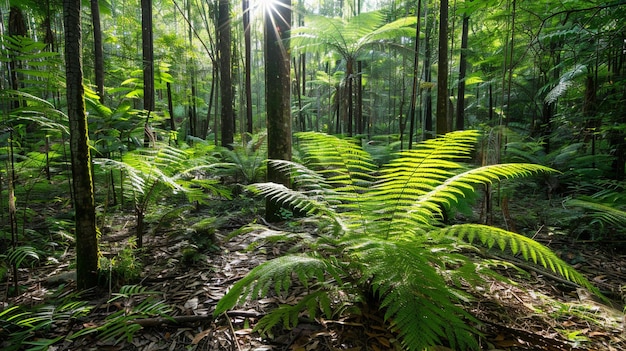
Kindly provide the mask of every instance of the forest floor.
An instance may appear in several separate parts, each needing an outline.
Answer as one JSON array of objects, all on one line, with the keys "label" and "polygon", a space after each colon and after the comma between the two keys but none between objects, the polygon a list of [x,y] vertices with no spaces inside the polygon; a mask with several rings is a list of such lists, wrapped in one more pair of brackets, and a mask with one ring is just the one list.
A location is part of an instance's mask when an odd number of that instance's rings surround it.
[{"label": "forest floor", "polygon": [[[314,321],[302,320],[295,329],[278,331],[271,337],[262,337],[252,330],[255,324],[273,305],[295,301],[305,288],[294,287],[291,296],[269,297],[249,304],[216,319],[211,316],[216,304],[230,286],[261,262],[282,254],[281,247],[261,244],[251,250],[247,249],[264,234],[261,229],[226,240],[227,234],[249,222],[230,220],[219,228],[216,234],[219,248],[191,264],[184,264],[183,251],[187,244],[178,236],[167,232],[144,237],[146,252],[141,284],[149,290],[158,292],[158,297],[171,307],[172,320],[153,318],[136,321],[143,326],[130,340],[123,338],[116,343],[112,340],[104,341],[90,334],[70,342],[63,338],[48,350],[287,350],[298,351],[321,350],[400,350],[399,341],[378,312],[362,306],[360,314],[348,315],[336,320],[318,319]],[[552,351],[575,350],[626,350],[625,320],[620,291],[626,283],[626,255],[612,243],[590,243],[577,241],[540,229],[534,238],[558,253],[614,300],[610,303],[605,303],[559,278],[521,263],[520,267],[529,273],[523,276],[515,269],[501,270],[502,274],[516,281],[515,285],[495,281],[472,292],[475,298],[465,306],[480,322],[475,327],[483,334],[479,340],[482,350],[547,350]],[[69,250],[64,262],[21,271],[25,291],[16,298],[8,299],[10,304],[30,305],[44,303],[54,291],[56,296],[69,295],[76,289],[69,276],[67,284],[57,286],[60,280],[50,280],[68,271],[74,255]],[[58,322],[39,338],[50,338],[69,335],[86,326],[102,325],[106,317],[118,310],[131,308],[138,301],[108,302],[114,289],[84,295],[92,307],[90,314],[75,321]],[[133,217],[119,219],[101,238],[104,249],[114,251],[132,234]],[[442,345],[438,350],[451,350]]]}]

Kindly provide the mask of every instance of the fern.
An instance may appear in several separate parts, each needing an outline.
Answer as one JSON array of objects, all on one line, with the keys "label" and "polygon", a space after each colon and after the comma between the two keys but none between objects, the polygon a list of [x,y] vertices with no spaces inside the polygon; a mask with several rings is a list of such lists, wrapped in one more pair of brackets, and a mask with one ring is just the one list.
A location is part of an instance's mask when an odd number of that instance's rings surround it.
[{"label": "fern", "polygon": [[582,208],[586,211],[585,216],[591,219],[591,224],[597,224],[603,231],[606,227],[617,228],[626,228],[626,210],[623,209],[623,195],[615,192],[609,192],[608,195],[601,197],[597,196],[587,197],[582,197],[565,201],[564,205]]},{"label": "fern", "polygon": [[[155,316],[168,318],[171,311],[171,307],[161,300],[156,300],[152,297],[159,293],[155,291],[148,291],[145,287],[137,285],[128,285],[120,288],[120,291],[107,301],[110,303],[120,299],[124,300],[124,308],[117,311],[107,316],[102,325],[83,329],[71,335],[69,339],[74,340],[89,334],[98,333],[98,338],[104,341],[113,340],[116,344],[125,338],[129,342],[131,342],[135,333],[143,328],[138,323],[137,325],[136,320]],[[141,301],[137,304],[133,304],[137,300]]]},{"label": "fern", "polygon": [[[460,131],[420,143],[416,149],[400,152],[386,165],[378,168],[372,158],[354,141],[317,133],[297,133],[303,164],[285,161],[271,161],[281,170],[294,178],[295,189],[272,183],[255,184],[249,187],[260,194],[313,215],[320,223],[319,234],[303,253],[286,255],[263,263],[234,285],[219,303],[215,312],[216,316],[241,303],[271,294],[284,295],[296,281],[305,286],[308,292],[296,305],[278,307],[259,322],[259,331],[268,332],[275,326],[294,327],[301,312],[313,317],[317,313],[314,309],[339,309],[343,302],[336,300],[335,296],[350,296],[354,302],[367,302],[374,295],[386,320],[401,338],[402,344],[407,350],[421,350],[448,341],[454,349],[477,349],[476,332],[471,325],[475,320],[461,306],[468,298],[461,288],[469,284],[482,284],[485,276],[500,277],[488,268],[493,265],[493,261],[475,262],[473,257],[461,254],[479,246],[506,250],[593,291],[598,292],[586,279],[547,248],[529,238],[497,228],[471,224],[464,224],[447,227],[443,220],[443,211],[456,209],[470,200],[476,186],[554,171],[546,166],[517,163],[471,168],[461,161],[469,159],[479,133],[475,131]],[[331,229],[321,226],[329,222],[334,224]],[[297,233],[284,233],[288,237],[296,237]]]}]

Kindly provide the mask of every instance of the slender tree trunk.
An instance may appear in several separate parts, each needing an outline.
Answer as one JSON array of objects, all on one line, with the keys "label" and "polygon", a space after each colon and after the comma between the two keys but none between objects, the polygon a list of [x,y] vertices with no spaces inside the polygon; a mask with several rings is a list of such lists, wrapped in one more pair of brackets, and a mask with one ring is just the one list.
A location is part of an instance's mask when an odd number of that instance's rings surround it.
[{"label": "slender tree trunk", "polygon": [[296,69],[294,70],[295,86],[296,99],[298,111],[298,123],[297,128],[301,131],[306,131],[306,123],[303,111],[302,97],[300,87],[300,81],[301,73],[299,70],[300,65],[298,61],[294,56],[292,63]]},{"label": "slender tree trunk", "polygon": [[234,136],[234,129],[233,125],[234,121],[232,79],[231,62],[231,36],[230,13],[230,4],[229,0],[219,0],[218,19],[218,44],[220,75],[221,109],[221,146],[229,148],[233,148]]},{"label": "slender tree trunk", "polygon": [[245,113],[246,117],[246,129],[247,133],[252,134],[253,132],[253,122],[252,99],[251,70],[251,34],[250,23],[249,0],[242,0],[243,14],[244,38],[244,43],[245,81],[245,85],[244,89],[245,93],[246,109]]},{"label": "slender tree trunk", "polygon": [[409,113],[409,131],[408,150],[412,149],[415,127],[415,120],[417,100],[419,76],[419,72],[418,68],[420,48],[420,42],[421,10],[422,0],[418,0],[416,14],[417,18],[416,25],[416,33],[414,47],[413,76]]},{"label": "slender tree trunk", "polygon": [[173,139],[174,144],[178,144],[178,138],[176,132],[176,127],[174,114],[174,110],[172,98],[171,84],[172,83],[168,82],[166,83],[167,95],[168,111],[170,116],[169,120],[170,134],[170,142]]},{"label": "slender tree trunk", "polygon": [[425,42],[424,67],[424,79],[427,85],[424,89],[424,97],[422,101],[424,105],[424,138],[426,139],[434,137],[435,131],[433,127],[432,98],[432,68],[431,64],[432,48],[431,40],[432,30],[432,25],[430,21],[429,22],[426,14],[425,16],[426,25],[425,32]]},{"label": "slender tree trunk", "polygon": [[[147,114],[144,131],[144,146],[149,146],[153,137],[149,123],[151,110],[152,112],[155,106],[154,101],[155,97],[154,88],[154,65],[153,42],[152,17],[152,0],[141,0],[142,24],[142,46],[143,74],[144,86],[143,90],[144,96],[144,100],[143,109],[147,111]],[[142,243],[138,241],[137,246],[141,249]]]},{"label": "slender tree trunk", "polygon": [[348,58],[346,66],[347,66],[346,70],[347,98],[347,135],[351,138],[353,131],[353,119],[354,115],[353,110],[353,85],[354,61],[352,58]]},{"label": "slender tree trunk", "polygon": [[439,33],[438,56],[437,87],[437,92],[436,131],[437,135],[441,135],[445,134],[449,131],[447,122],[449,98],[448,89],[448,0],[440,0]]},{"label": "slender tree trunk", "polygon": [[94,49],[95,76],[96,88],[96,92],[100,98],[101,103],[104,103],[104,60],[102,36],[99,2],[98,0],[91,0],[90,3],[91,7],[92,21],[93,27]]},{"label": "slender tree trunk", "polygon": [[363,74],[362,70],[363,62],[359,60],[357,63],[356,89],[356,102],[355,111],[356,133],[359,134],[363,134],[364,130],[363,124],[363,80],[362,78]]},{"label": "slender tree trunk", "polygon": [[462,130],[466,127],[464,126],[465,118],[464,114],[465,108],[465,90],[466,86],[465,81],[467,70],[467,53],[468,43],[469,21],[469,16],[465,13],[463,16],[461,44],[461,49],[459,63],[459,71],[458,94],[456,116],[456,130]]},{"label": "slender tree trunk", "polygon": [[[266,11],[264,28],[265,40],[265,65],[267,124],[268,138],[268,159],[274,159],[291,160],[292,153],[291,144],[290,79],[289,31],[291,26],[291,0],[279,0],[272,10]],[[274,167],[268,164],[267,175],[268,181],[279,183],[289,186],[291,181],[288,176],[279,171]],[[281,220],[280,210],[281,206],[277,201],[267,200],[266,205],[266,219],[271,222]]]},{"label": "slender tree trunk", "polygon": [[63,0],[65,36],[66,77],[68,111],[70,135],[70,143],[76,228],[76,255],[77,287],[82,290],[97,286],[98,253],[94,193],[91,170],[91,164],[87,120],[85,108],[82,63],[81,9],[81,0]]},{"label": "slender tree trunk", "polygon": [[[21,9],[16,6],[10,6],[8,32],[9,36],[27,36],[27,30],[25,20]],[[20,75],[17,73],[22,63],[12,54],[8,65],[10,85],[11,89],[16,90],[20,90]],[[19,99],[14,99],[11,103],[11,108],[20,108],[20,103]]]},{"label": "slender tree trunk", "polygon": [[[190,71],[190,76],[191,94],[189,97],[189,115],[190,135],[197,137],[201,137],[202,133],[200,130],[198,123],[196,100],[197,92],[196,73],[197,75],[196,69],[195,60],[192,54],[189,65],[191,67]],[[193,30],[191,10],[191,1],[188,0],[186,4],[187,6],[188,41],[190,50],[193,50]]]}]

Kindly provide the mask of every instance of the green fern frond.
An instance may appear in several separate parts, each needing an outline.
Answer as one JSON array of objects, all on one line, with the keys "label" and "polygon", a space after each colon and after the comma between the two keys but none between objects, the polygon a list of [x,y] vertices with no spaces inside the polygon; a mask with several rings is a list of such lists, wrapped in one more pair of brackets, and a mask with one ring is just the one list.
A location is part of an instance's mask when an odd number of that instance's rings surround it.
[{"label": "green fern frond", "polygon": [[568,200],[563,204],[566,206],[572,206],[579,207],[586,210],[591,218],[602,226],[609,225],[622,228],[626,227],[626,211],[620,209],[614,202],[604,203],[598,202],[592,198],[588,199],[572,199]]},{"label": "green fern frond", "polygon": [[293,190],[281,184],[271,183],[258,183],[250,186],[247,188],[258,194],[270,198],[279,203],[293,208],[308,214],[316,214],[323,213],[333,215],[332,212],[328,212],[328,205],[325,201],[321,201],[314,197],[311,197],[307,194],[299,191]]},{"label": "green fern frond", "polygon": [[495,164],[481,167],[469,170],[449,178],[419,198],[419,199],[411,209],[424,207],[431,208],[433,203],[447,205],[451,207],[456,203],[466,196],[467,192],[474,192],[474,185],[483,184],[487,184],[502,180],[529,176],[533,174],[544,172],[546,173],[555,172],[551,168],[540,165],[530,164]]},{"label": "green fern frond", "polygon": [[[453,349],[476,349],[475,331],[468,322],[475,320],[457,304],[460,293],[449,287],[434,262],[438,261],[437,257],[422,246],[413,242],[402,242],[368,238],[354,240],[348,249],[363,266],[362,284],[371,284],[373,291],[381,301],[381,307],[386,309],[385,318],[390,321],[401,337],[403,345],[409,350],[422,350],[429,346],[440,345],[443,339],[453,344]],[[472,274],[478,279],[477,273]]]},{"label": "green fern frond", "polygon": [[266,316],[262,317],[254,327],[253,331],[259,331],[262,336],[269,334],[273,328],[279,325],[288,330],[294,328],[299,322],[300,315],[305,310],[308,314],[310,319],[315,319],[319,311],[322,311],[327,319],[332,317],[331,301],[327,291],[318,290],[304,296],[294,305],[282,305],[269,312]]},{"label": "green fern frond", "polygon": [[28,258],[35,260],[39,260],[39,256],[35,248],[28,246],[17,246],[19,247],[12,248],[12,247],[7,250],[7,258],[8,262],[14,265],[19,268],[20,268],[23,262]]},{"label": "green fern frond", "polygon": [[476,224],[460,224],[440,229],[431,233],[432,237],[437,238],[444,236],[454,237],[472,243],[479,241],[484,247],[491,248],[495,246],[502,251],[509,250],[514,255],[521,254],[524,260],[532,262],[539,265],[552,272],[558,274],[566,279],[575,283],[601,296],[598,289],[581,274],[561,259],[553,252],[549,249],[536,241],[522,235],[494,227]]},{"label": "green fern frond", "polygon": [[302,132],[296,134],[299,144],[299,148],[303,155],[304,164],[325,177],[329,183],[336,187],[339,191],[343,190],[349,192],[353,192],[367,188],[373,179],[372,174],[376,169],[375,164],[370,154],[365,151],[352,140],[344,139],[322,133],[308,132]]},{"label": "green fern frond", "polygon": [[332,277],[340,286],[342,279],[341,272],[335,265],[331,259],[302,254],[281,256],[280,257],[263,263],[252,270],[242,279],[237,282],[218,303],[214,312],[214,316],[218,316],[232,308],[238,303],[247,300],[253,300],[266,295],[272,287],[276,294],[280,294],[290,288],[294,276],[297,277],[298,281],[306,287],[308,287],[313,279],[318,282],[322,282],[326,281],[327,277]]}]

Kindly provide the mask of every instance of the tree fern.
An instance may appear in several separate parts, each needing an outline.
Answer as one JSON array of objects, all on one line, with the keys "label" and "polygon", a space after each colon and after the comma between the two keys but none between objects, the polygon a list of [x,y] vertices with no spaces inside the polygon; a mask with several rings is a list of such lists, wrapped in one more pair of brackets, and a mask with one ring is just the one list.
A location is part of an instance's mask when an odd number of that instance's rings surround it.
[{"label": "tree fern", "polygon": [[409,350],[420,350],[447,342],[455,349],[476,349],[477,345],[472,326],[473,319],[461,306],[468,296],[460,289],[468,284],[482,284],[484,275],[499,276],[488,268],[493,261],[475,262],[475,258],[460,254],[475,245],[509,251],[583,286],[597,292],[587,280],[547,248],[529,238],[497,228],[471,224],[464,224],[447,227],[442,219],[443,211],[454,209],[473,195],[475,186],[541,173],[553,172],[550,168],[532,164],[504,164],[473,168],[461,161],[469,159],[479,133],[472,131],[461,131],[423,142],[414,149],[400,152],[388,164],[378,168],[368,154],[354,141],[317,133],[297,133],[302,164],[285,161],[274,161],[282,171],[294,177],[295,190],[277,184],[263,183],[250,186],[254,191],[315,216],[321,223],[335,223],[331,232],[321,226],[316,240],[311,242],[305,253],[291,254],[266,262],[254,269],[234,286],[219,303],[215,313],[220,314],[240,303],[270,294],[284,295],[296,280],[310,293],[295,305],[279,307],[261,320],[258,329],[268,332],[275,326],[293,327],[300,312],[316,313],[311,308],[328,308],[326,301],[332,301],[330,307],[337,308],[342,304],[332,298],[338,296],[351,296],[353,301],[369,303],[373,294],[386,319],[401,338],[403,346]]}]

